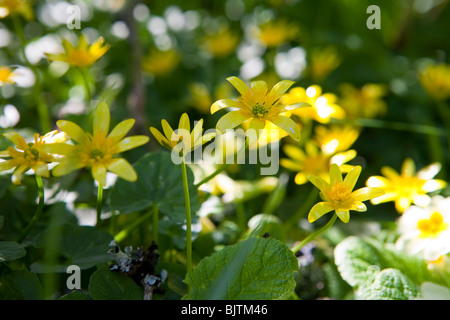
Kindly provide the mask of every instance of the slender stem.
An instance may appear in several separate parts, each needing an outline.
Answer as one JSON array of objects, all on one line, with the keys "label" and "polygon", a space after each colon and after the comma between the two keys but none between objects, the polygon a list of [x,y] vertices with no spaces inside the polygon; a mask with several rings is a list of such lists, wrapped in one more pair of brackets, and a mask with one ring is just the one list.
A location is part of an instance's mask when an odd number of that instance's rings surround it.
[{"label": "slender stem", "polygon": [[153,239],[155,243],[158,243],[158,211],[159,213],[158,208],[155,204],[152,209],[153,219],[152,227],[153,235]]},{"label": "slender stem", "polygon": [[99,226],[101,218],[102,205],[103,201],[103,185],[99,183],[98,187],[97,202],[96,208],[97,212],[97,217],[96,226]]},{"label": "slender stem", "polygon": [[190,272],[192,269],[192,245],[191,222],[191,213],[189,193],[187,176],[186,165],[184,159],[181,163],[182,177],[184,192],[186,212],[186,220],[187,230],[186,239],[187,261],[187,272]]},{"label": "slender stem", "polygon": [[331,227],[334,223],[336,221],[337,215],[338,214],[334,213],[333,216],[328,223],[321,228],[312,233],[293,248],[290,250],[295,253],[308,243],[318,236],[318,235],[322,233]]},{"label": "slender stem", "polygon": [[26,227],[23,231],[18,241],[20,243],[22,243],[30,231],[34,226],[38,220],[43,210],[44,202],[44,191],[43,184],[41,176],[37,175],[35,175],[37,187],[38,187],[39,199],[38,206],[36,211],[34,215]]},{"label": "slender stem", "polygon": [[81,74],[83,84],[85,91],[86,99],[89,107],[91,102],[92,96],[89,86],[89,82],[87,78],[86,71],[83,67],[79,69]]},{"label": "slender stem", "polygon": [[216,176],[228,168],[231,164],[232,163],[224,163],[215,171],[211,174],[206,177],[199,182],[200,183],[195,184],[196,189],[197,188],[205,183],[206,183],[211,180]]},{"label": "slender stem", "polygon": [[236,212],[238,220],[238,224],[241,229],[242,233],[243,232],[245,231],[247,227],[246,223],[245,210],[243,201],[238,201],[236,204]]},{"label": "slender stem", "polygon": [[154,215],[154,210],[151,210],[137,219],[130,225],[126,228],[122,230],[114,236],[114,239],[118,242],[120,242],[127,237],[129,233],[137,227],[139,226],[146,220],[153,215]]},{"label": "slender stem", "polygon": [[350,124],[358,126],[375,128],[396,130],[401,131],[405,131],[418,133],[425,134],[443,136],[447,136],[448,134],[444,129],[431,126],[411,123],[407,123],[374,119],[359,118],[354,120],[335,119],[331,119],[329,123],[346,124]]},{"label": "slender stem", "polygon": [[289,230],[293,226],[302,218],[306,215],[316,200],[319,194],[319,189],[315,188],[312,188],[306,199],[303,202],[299,208],[284,224],[284,229]]}]

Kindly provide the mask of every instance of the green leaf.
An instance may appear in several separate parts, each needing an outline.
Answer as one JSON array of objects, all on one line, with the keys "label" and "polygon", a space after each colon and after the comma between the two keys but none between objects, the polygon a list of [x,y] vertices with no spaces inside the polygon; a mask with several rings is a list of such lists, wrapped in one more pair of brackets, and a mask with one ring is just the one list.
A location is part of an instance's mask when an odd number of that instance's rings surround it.
[{"label": "green leaf", "polygon": [[366,287],[361,288],[359,293],[362,297],[369,300],[408,300],[420,296],[420,290],[418,285],[412,281],[399,270],[391,268],[388,268],[383,270],[376,275],[372,284]]},{"label": "green leaf", "polygon": [[132,279],[121,273],[112,271],[102,268],[94,272],[91,277],[89,285],[89,292],[94,300],[142,300],[144,295],[143,288],[139,287]]},{"label": "green leaf", "polygon": [[249,238],[234,245],[226,247],[201,261],[185,278],[189,288],[189,293],[182,299],[207,300],[251,300],[274,299],[285,299],[292,293],[295,287],[294,272],[298,270],[297,260],[291,250],[278,240],[271,238]]},{"label": "green leaf", "polygon": [[[181,168],[172,162],[170,153],[166,152],[154,152],[146,155],[136,162],[133,166],[137,173],[139,179],[135,182],[130,182],[120,179],[116,182],[110,193],[109,201],[111,209],[120,211],[122,213],[129,213],[146,209],[154,205],[158,207],[159,211],[166,215],[170,218],[180,222],[185,222],[185,207],[184,192],[182,183]],[[187,173],[189,185],[191,212],[195,214],[199,208],[198,191],[193,185],[194,177],[192,171],[188,168]]]},{"label": "green leaf", "polygon": [[425,261],[419,257],[407,255],[387,245],[380,243],[373,239],[368,238],[364,239],[358,237],[352,236],[347,238],[337,245],[334,252],[335,262],[342,277],[347,282],[353,287],[357,287],[366,284],[367,280],[372,278],[374,270],[382,270],[388,268],[396,268],[411,279],[415,279],[416,283],[420,283],[431,278]]},{"label": "green leaf", "polygon": [[427,300],[450,300],[450,288],[430,282],[425,282],[421,285],[422,299]]},{"label": "green leaf", "polygon": [[[81,270],[90,268],[99,264],[105,263],[111,260],[111,256],[108,253],[109,245],[113,238],[109,233],[90,226],[81,226],[69,224],[53,227],[47,229],[37,236],[35,243],[35,247],[45,247],[46,249],[58,254],[61,261],[51,265],[45,265],[45,257],[41,260],[35,262],[29,267],[32,271],[37,273],[54,272],[66,272],[68,265],[77,265]],[[49,241],[49,239],[56,239],[59,241]]]},{"label": "green leaf", "polygon": [[5,300],[39,300],[43,299],[43,290],[40,282],[36,274],[31,272],[27,270],[21,270],[19,271],[15,271],[5,276],[0,282],[0,296]]},{"label": "green leaf", "polygon": [[23,246],[18,243],[9,241],[0,241],[0,262],[7,261],[15,260],[21,258],[26,255],[26,251]]}]

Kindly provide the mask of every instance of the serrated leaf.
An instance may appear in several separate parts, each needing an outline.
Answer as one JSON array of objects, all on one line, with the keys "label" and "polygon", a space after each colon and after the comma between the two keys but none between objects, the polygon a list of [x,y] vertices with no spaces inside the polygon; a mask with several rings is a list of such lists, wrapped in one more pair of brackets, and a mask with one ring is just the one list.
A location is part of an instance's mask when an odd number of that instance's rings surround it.
[{"label": "serrated leaf", "polygon": [[0,297],[5,300],[38,300],[43,299],[43,290],[40,282],[36,274],[31,272],[27,270],[18,270],[20,271],[15,271],[5,276],[0,283]]},{"label": "serrated leaf", "polygon": [[[185,222],[185,207],[184,192],[182,183],[181,168],[172,162],[170,153],[166,152],[153,152],[146,155],[136,162],[133,166],[137,173],[139,179],[135,182],[129,182],[122,179],[118,180],[110,193],[109,202],[112,209],[120,211],[122,213],[130,213],[136,211],[143,210],[155,205],[158,207],[159,211],[171,218],[179,222]],[[191,170],[187,167],[187,174],[189,185],[191,211],[194,215],[199,208],[198,191],[193,185],[194,177]]]},{"label": "serrated leaf", "polygon": [[125,275],[118,272],[115,272],[102,268],[92,274],[89,285],[89,292],[94,300],[142,300],[144,295],[143,289],[136,284],[133,280]]},{"label": "serrated leaf", "polygon": [[190,291],[182,299],[209,300],[251,300],[274,299],[284,299],[292,293],[295,287],[294,272],[298,270],[297,260],[291,250],[278,240],[271,238],[250,238],[223,249],[202,260],[196,268],[185,277]]},{"label": "serrated leaf", "polygon": [[418,297],[420,294],[420,290],[418,285],[412,281],[398,269],[391,268],[387,268],[377,274],[372,284],[366,287],[361,288],[358,292],[361,297],[370,300],[407,300]]},{"label": "serrated leaf", "polygon": [[[110,234],[105,231],[89,226],[82,226],[68,224],[60,226],[52,227],[44,231],[36,237],[35,244],[36,247],[44,247],[57,253],[63,260],[55,264],[49,265],[45,265],[45,257],[41,260],[35,262],[29,267],[32,271],[37,273],[56,272],[66,272],[68,266],[73,265],[77,265],[81,270],[90,268],[99,264],[105,263],[111,260],[111,256],[108,253],[109,245],[113,238]],[[49,238],[55,238],[56,231],[58,242],[49,242]]]},{"label": "serrated leaf", "polygon": [[15,260],[21,258],[26,255],[26,251],[22,245],[18,243],[9,241],[0,241],[0,262]]}]

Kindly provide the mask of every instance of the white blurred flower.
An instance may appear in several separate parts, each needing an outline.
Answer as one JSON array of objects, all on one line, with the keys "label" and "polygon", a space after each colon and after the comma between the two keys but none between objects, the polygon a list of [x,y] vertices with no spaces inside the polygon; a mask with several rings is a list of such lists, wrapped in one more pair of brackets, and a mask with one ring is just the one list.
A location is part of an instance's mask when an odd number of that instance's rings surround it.
[{"label": "white blurred flower", "polygon": [[450,197],[445,198],[441,196],[434,196],[427,207],[410,206],[399,219],[398,224],[398,229],[401,234],[396,244],[397,248],[401,250],[405,250],[408,254],[423,254],[424,259],[428,261],[433,261],[450,252]]}]

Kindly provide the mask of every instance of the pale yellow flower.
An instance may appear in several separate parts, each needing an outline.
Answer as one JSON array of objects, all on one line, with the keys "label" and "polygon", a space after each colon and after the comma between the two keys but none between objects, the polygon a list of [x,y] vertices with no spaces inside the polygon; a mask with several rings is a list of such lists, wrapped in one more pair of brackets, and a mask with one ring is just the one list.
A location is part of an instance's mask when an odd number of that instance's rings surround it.
[{"label": "pale yellow flower", "polygon": [[50,163],[58,161],[58,158],[44,149],[44,145],[67,142],[67,136],[63,133],[54,130],[42,136],[36,133],[34,136],[34,142],[27,143],[24,138],[15,132],[9,132],[2,134],[15,144],[15,148],[9,147],[5,150],[0,152],[0,158],[12,158],[7,160],[0,162],[0,172],[15,168],[12,177],[13,184],[21,184],[23,173],[30,169],[32,169],[36,175],[48,178],[50,175],[48,167]]},{"label": "pale yellow flower", "polygon": [[163,76],[168,74],[177,66],[181,59],[180,55],[173,49],[163,51],[156,49],[152,49],[142,60],[142,66],[143,70],[156,77]]},{"label": "pale yellow flower", "polygon": [[307,88],[299,87],[292,88],[282,98],[282,102],[286,105],[297,104],[295,103],[305,102],[311,105],[313,107],[301,108],[293,110],[292,113],[304,119],[313,119],[321,123],[328,123],[331,118],[342,119],[345,117],[345,111],[340,106],[336,104],[337,100],[337,95],[330,93],[322,93],[322,88],[317,85],[312,85]]},{"label": "pale yellow flower", "polygon": [[341,59],[335,46],[328,46],[324,48],[314,48],[311,52],[309,59],[309,64],[306,70],[310,75],[312,80],[316,82],[320,82],[324,79],[341,64]]},{"label": "pale yellow flower", "polygon": [[329,177],[330,184],[319,176],[309,176],[308,178],[320,191],[321,198],[325,201],[316,204],[310,211],[308,217],[308,222],[313,222],[325,214],[334,210],[339,218],[345,223],[348,223],[350,218],[350,210],[361,212],[367,211],[367,206],[362,202],[377,197],[383,194],[383,190],[376,188],[361,188],[355,191],[352,191],[359,177],[361,170],[361,166],[356,166],[350,170],[343,180],[342,174],[337,164],[332,164],[330,168]]},{"label": "pale yellow flower", "polygon": [[239,43],[240,38],[237,33],[231,31],[228,27],[223,27],[219,31],[212,34],[207,34],[204,39],[203,43],[205,47],[214,57],[218,58],[222,58],[228,56],[234,52],[236,48]]},{"label": "pale yellow flower", "polygon": [[316,144],[312,141],[308,141],[304,150],[295,145],[287,144],[283,146],[283,152],[290,158],[282,158],[280,161],[281,166],[297,173],[295,177],[295,184],[305,184],[308,180],[308,176],[312,175],[317,176],[328,182],[330,169],[333,164],[337,164],[342,172],[348,172],[354,167],[345,163],[356,157],[356,150],[348,150],[340,153],[330,154],[322,152]]},{"label": "pale yellow flower", "polygon": [[299,29],[297,25],[288,22],[284,20],[270,20],[266,22],[261,24],[257,28],[255,32],[255,37],[263,44],[268,47],[276,47],[280,45],[299,38]]},{"label": "pale yellow flower", "polygon": [[135,120],[131,119],[124,120],[117,124],[108,135],[110,123],[110,111],[108,105],[104,103],[99,103],[95,110],[93,120],[93,133],[91,134],[86,132],[76,124],[70,121],[62,120],[57,121],[57,126],[66,133],[68,137],[77,144],[58,143],[46,146],[46,151],[64,156],[60,162],[52,171],[53,175],[58,176],[62,176],[79,169],[86,167],[90,167],[93,178],[102,186],[106,186],[106,177],[107,171],[113,172],[123,179],[130,181],[137,181],[137,175],[134,169],[128,161],[123,158],[115,156],[118,154],[145,144],[149,141],[149,136],[135,136],[125,137],[134,124]]},{"label": "pale yellow flower", "polygon": [[387,87],[380,84],[369,83],[357,89],[353,84],[346,83],[339,86],[340,97],[338,103],[345,111],[347,118],[373,118],[385,114],[387,109],[387,105],[383,98],[387,93]]},{"label": "pale yellow flower", "polygon": [[450,64],[438,63],[440,64],[429,64],[425,69],[420,72],[419,77],[420,82],[422,86],[429,95],[434,98],[440,100],[446,99],[450,97]]},{"label": "pale yellow flower", "polygon": [[18,14],[22,15],[25,19],[30,20],[34,19],[34,15],[30,0],[0,0],[0,19],[6,17],[10,15]]},{"label": "pale yellow flower", "polygon": [[367,187],[375,187],[383,189],[386,193],[382,196],[371,200],[372,204],[377,204],[387,202],[394,201],[396,210],[401,214],[413,203],[420,206],[425,206],[429,204],[431,199],[427,193],[435,191],[444,188],[447,184],[444,180],[436,179],[432,179],[439,171],[442,166],[438,163],[434,163],[425,167],[416,173],[415,165],[412,159],[408,158],[403,162],[400,174],[393,169],[386,166],[381,168],[381,173],[385,176],[373,176],[368,179],[366,183]]},{"label": "pale yellow flower", "polygon": [[237,109],[229,112],[220,118],[216,126],[221,133],[225,133],[227,129],[232,129],[238,126],[248,119],[250,122],[248,128],[252,130],[256,135],[256,142],[262,130],[265,126],[267,121],[271,122],[289,134],[294,140],[299,141],[300,137],[300,130],[296,123],[288,117],[281,115],[283,113],[305,105],[306,104],[298,104],[287,107],[280,102],[280,99],[286,91],[295,82],[287,80],[279,81],[269,92],[265,81],[252,81],[249,88],[241,79],[235,77],[230,77],[226,79],[238,90],[241,95],[237,100],[229,99],[224,99],[216,101],[211,107],[212,114],[219,110],[226,108]]},{"label": "pale yellow flower", "polygon": [[104,45],[104,41],[105,41],[103,37],[99,37],[93,44],[89,45],[88,41],[86,36],[82,34],[79,38],[77,46],[75,46],[66,39],[62,39],[62,44],[64,49],[63,53],[54,54],[50,53],[45,53],[49,60],[54,61],[61,61],[66,63],[74,67],[84,68],[92,65],[104,55],[108,50],[110,46],[108,45]]},{"label": "pale yellow flower", "polygon": [[329,126],[320,125],[316,125],[314,139],[321,149],[325,154],[332,154],[349,149],[359,136],[360,130],[352,126],[331,125]]}]

